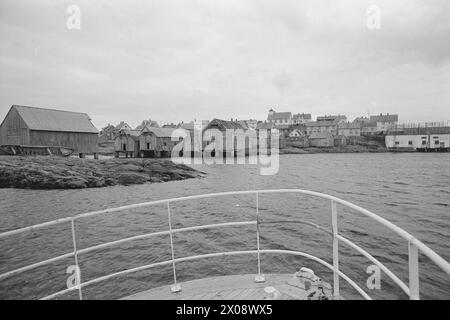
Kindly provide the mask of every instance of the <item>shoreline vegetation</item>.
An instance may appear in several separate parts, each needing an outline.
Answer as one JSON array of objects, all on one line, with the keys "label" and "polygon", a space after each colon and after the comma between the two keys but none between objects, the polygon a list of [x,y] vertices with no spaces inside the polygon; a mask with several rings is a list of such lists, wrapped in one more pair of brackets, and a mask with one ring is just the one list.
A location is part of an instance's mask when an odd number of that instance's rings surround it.
[{"label": "shoreline vegetation", "polygon": [[147,159],[137,158],[92,160],[94,159],[81,159],[73,157],[59,157],[37,156],[32,157],[10,156],[0,156],[0,188],[43,189],[71,189],[94,188],[118,185],[129,185],[162,182],[204,177],[204,173],[182,164],[175,164],[169,159]]}]

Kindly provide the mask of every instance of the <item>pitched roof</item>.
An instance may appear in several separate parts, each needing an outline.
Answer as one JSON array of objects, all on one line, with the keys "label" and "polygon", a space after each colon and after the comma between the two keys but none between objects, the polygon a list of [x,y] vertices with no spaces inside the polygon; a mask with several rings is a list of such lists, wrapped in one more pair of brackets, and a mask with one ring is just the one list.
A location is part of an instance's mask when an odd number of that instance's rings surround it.
[{"label": "pitched roof", "polygon": [[172,137],[173,132],[177,129],[175,128],[165,128],[149,126],[145,126],[142,130],[141,132],[150,132],[154,134],[157,137],[164,138],[162,137],[168,138]]},{"label": "pitched roof", "polygon": [[326,115],[324,116],[319,116],[315,119],[318,121],[344,121],[348,118],[344,115]]},{"label": "pitched roof", "polygon": [[384,115],[380,114],[381,115],[371,116],[370,117],[370,121],[373,122],[397,122],[398,120],[398,115],[394,114],[390,115],[388,114]]},{"label": "pitched roof", "polygon": [[138,130],[122,129],[120,130],[119,131],[119,135],[123,134],[132,136],[133,137],[139,137],[141,133],[142,132]]},{"label": "pitched roof", "polygon": [[363,125],[361,126],[365,128],[368,127],[377,127],[377,123],[375,122],[364,122],[360,125]]},{"label": "pitched roof", "polygon": [[130,128],[132,127],[130,126],[126,123],[123,121],[121,121],[115,128],[116,130],[120,130],[125,126],[129,127]]},{"label": "pitched roof", "polygon": [[244,120],[238,120],[238,122],[244,129],[248,129],[249,127],[246,121]]},{"label": "pitched roof", "polygon": [[17,105],[13,105],[10,109],[15,109],[26,124],[30,130],[51,131],[76,132],[89,133],[98,133],[98,131],[92,123],[91,124],[90,117],[85,113],[81,113],[75,112],[41,108]]},{"label": "pitched roof", "polygon": [[268,129],[272,129],[276,128],[275,124],[273,123],[267,122],[269,123],[265,122],[267,123],[264,122],[260,122],[262,123],[258,123],[256,128],[257,130]]},{"label": "pitched roof", "polygon": [[240,129],[245,130],[245,129],[239,122],[233,121],[229,121],[218,119],[213,119],[205,128],[205,129],[216,126],[223,129]]},{"label": "pitched roof", "polygon": [[309,122],[305,123],[305,126],[308,127],[319,127],[326,126],[324,127],[331,126],[335,126],[339,123],[336,121],[317,121],[313,122]]},{"label": "pitched roof", "polygon": [[143,120],[141,124],[136,127],[135,130],[141,130],[146,126],[159,127],[159,125],[156,121],[150,120]]},{"label": "pitched roof", "polygon": [[108,129],[115,129],[115,126],[111,125],[112,124],[108,124],[108,125],[102,128],[102,131],[104,131]]},{"label": "pitched roof", "polygon": [[290,112],[274,112],[273,114],[269,114],[267,120],[271,120],[286,119],[291,119],[292,117],[292,113]]},{"label": "pitched roof", "polygon": [[339,129],[359,129],[361,128],[361,124],[359,123],[343,122],[345,123],[339,123],[338,125]]}]

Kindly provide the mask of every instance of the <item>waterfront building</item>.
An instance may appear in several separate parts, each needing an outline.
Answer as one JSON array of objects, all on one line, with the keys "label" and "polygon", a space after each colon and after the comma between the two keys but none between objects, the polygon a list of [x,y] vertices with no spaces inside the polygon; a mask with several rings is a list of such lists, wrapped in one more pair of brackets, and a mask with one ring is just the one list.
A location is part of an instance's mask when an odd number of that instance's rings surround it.
[{"label": "waterfront building", "polygon": [[372,136],[377,134],[378,126],[376,122],[372,122],[368,121],[370,122],[365,122],[361,123],[361,135],[364,136]]},{"label": "waterfront building", "polygon": [[372,116],[370,116],[370,122],[378,123],[377,124],[377,132],[385,132],[396,127],[398,123],[398,115],[396,114],[392,114],[386,113],[388,114],[384,115],[380,113],[380,115]]},{"label": "waterfront building", "polygon": [[140,131],[136,130],[124,129],[120,129],[115,138],[114,149],[116,157],[119,157],[120,154],[124,154],[127,157],[137,157],[140,149],[139,142]]},{"label": "waterfront building", "polygon": [[347,137],[359,137],[361,134],[361,126],[359,123],[343,122],[338,124],[338,134]]},{"label": "waterfront building", "polygon": [[72,149],[74,153],[79,153],[81,158],[86,154],[97,154],[98,148],[98,131],[92,123],[90,117],[85,113],[33,107],[16,105],[13,105],[8,112],[0,127],[0,145],[65,147]]},{"label": "waterfront building", "polygon": [[385,137],[385,142],[386,146],[389,150],[430,151],[450,151],[450,127],[434,127],[428,128],[424,127],[422,128],[404,128],[400,130],[388,131]]},{"label": "waterfront building", "polygon": [[309,141],[309,145],[312,147],[333,147],[334,145],[334,140],[333,135],[328,132],[314,132],[308,137]]},{"label": "waterfront building", "polygon": [[305,124],[306,126],[306,133],[309,137],[311,134],[318,133],[328,133],[332,135],[337,135],[338,133],[338,122],[336,121],[317,121],[313,122],[309,122]]},{"label": "waterfront building", "polygon": [[[177,129],[173,128],[163,128],[151,126],[144,126],[140,132],[139,139],[139,157],[169,157],[174,147],[179,141],[172,141],[172,134]],[[178,139],[181,140],[182,138]]]}]

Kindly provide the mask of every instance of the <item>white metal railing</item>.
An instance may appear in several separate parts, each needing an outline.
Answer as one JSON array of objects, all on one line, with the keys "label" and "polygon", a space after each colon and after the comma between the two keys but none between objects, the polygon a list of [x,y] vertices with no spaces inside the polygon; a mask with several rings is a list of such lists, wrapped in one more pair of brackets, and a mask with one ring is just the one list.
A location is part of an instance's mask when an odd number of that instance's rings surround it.
[{"label": "white metal railing", "polygon": [[[333,271],[333,294],[335,298],[339,298],[339,277],[343,278],[366,299],[371,299],[369,295],[339,269],[339,241],[359,252],[379,267],[384,272],[412,299],[420,299],[418,252],[420,252],[426,256],[450,276],[450,264],[427,246],[407,232],[381,217],[359,206],[333,196],[308,190],[294,189],[275,189],[269,190],[235,191],[197,195],[147,202],[91,212],[51,221],[27,227],[0,233],[0,239],[22,233],[36,230],[41,228],[63,223],[70,222],[73,242],[73,251],[62,255],[0,274],[0,280],[53,262],[73,257],[77,271],[77,285],[42,298],[43,299],[51,299],[78,289],[79,298],[83,299],[82,290],[86,286],[119,276],[164,265],[172,265],[174,282],[170,289],[174,292],[180,291],[181,287],[176,278],[176,263],[206,258],[222,256],[257,254],[257,273],[255,277],[255,282],[265,282],[264,276],[261,272],[261,254],[267,253],[288,254],[306,257],[319,263]],[[304,221],[272,221],[268,223],[303,223],[315,227],[332,235],[333,260],[331,264],[315,256],[301,251],[260,249],[260,234],[259,195],[268,193],[298,193],[327,199],[331,201],[331,231],[323,227]],[[338,203],[353,209],[378,222],[397,234],[408,242],[408,248],[409,286],[403,282],[384,265],[365,250],[338,233],[338,218],[337,207]],[[75,221],[83,218],[149,206],[163,204],[167,204],[169,230],[154,232],[126,238],[105,243],[81,249],[77,249],[76,226]],[[78,260],[79,255],[131,241],[163,235],[170,235],[171,259],[121,271],[94,279],[82,283]],[[241,195],[244,194],[256,194],[256,220],[213,224],[173,229],[172,225],[170,204],[175,202],[232,195]],[[214,228],[243,226],[256,225],[256,250],[238,251],[232,251],[175,258],[173,239],[173,234],[183,232]]]}]

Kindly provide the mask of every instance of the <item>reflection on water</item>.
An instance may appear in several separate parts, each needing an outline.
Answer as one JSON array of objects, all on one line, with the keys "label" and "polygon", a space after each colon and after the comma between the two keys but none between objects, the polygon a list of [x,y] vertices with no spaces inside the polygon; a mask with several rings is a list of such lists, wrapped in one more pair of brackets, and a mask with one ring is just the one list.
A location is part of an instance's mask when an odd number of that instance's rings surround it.
[{"label": "reflection on water", "polygon": [[[334,195],[369,209],[410,232],[446,259],[450,260],[449,186],[450,170],[450,154],[317,154],[313,155],[280,155],[280,170],[276,176],[260,176],[258,167],[249,165],[234,165],[198,166],[207,176],[201,179],[132,186],[119,186],[97,189],[48,191],[4,189],[0,190],[0,231],[9,230],[80,213],[111,207],[160,199],[213,192],[258,189],[297,188],[312,190]],[[76,226],[79,248],[168,228],[166,205],[87,218],[79,221]],[[338,206],[340,232],[370,252],[407,283],[407,243],[378,224],[349,209]],[[170,259],[170,245],[168,237],[162,236],[128,243],[79,256],[83,281],[144,264]],[[72,245],[69,223],[0,240],[0,273],[71,251]],[[171,206],[174,228],[231,221],[255,219],[255,195],[240,195],[175,203]],[[174,235],[175,257],[231,250],[250,250],[256,247],[255,227],[249,226],[187,232]],[[331,237],[327,234],[303,224],[263,223],[261,227],[261,248],[298,250],[310,253],[331,262]],[[330,201],[294,194],[268,194],[260,196],[259,211],[263,222],[278,220],[306,220],[330,228]],[[0,298],[38,298],[66,288],[67,270],[74,260],[68,259],[0,281]],[[171,265],[118,277],[87,287],[83,298],[102,299],[117,298],[172,281]],[[177,265],[177,275],[180,281],[218,275],[256,272],[256,256],[233,256],[187,262]],[[420,256],[421,298],[450,299],[450,280],[425,257]],[[326,281],[332,282],[332,274],[316,263],[299,257],[266,254],[262,256],[262,271],[267,273],[280,272],[293,273],[303,266],[311,267]],[[368,260],[341,244],[340,249],[341,269],[364,288],[368,275],[365,269],[371,264]],[[375,299],[406,298],[405,294],[383,274],[381,289],[369,292]],[[344,294],[350,298],[358,298],[357,294],[341,279]],[[77,298],[76,293],[68,297]]]}]

